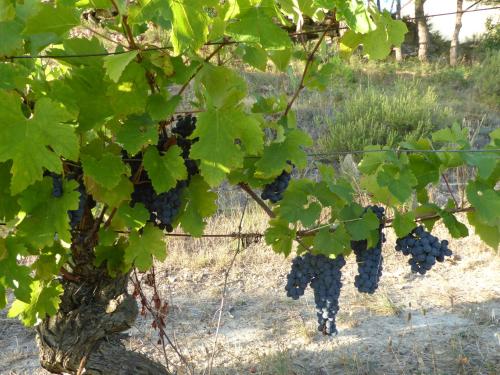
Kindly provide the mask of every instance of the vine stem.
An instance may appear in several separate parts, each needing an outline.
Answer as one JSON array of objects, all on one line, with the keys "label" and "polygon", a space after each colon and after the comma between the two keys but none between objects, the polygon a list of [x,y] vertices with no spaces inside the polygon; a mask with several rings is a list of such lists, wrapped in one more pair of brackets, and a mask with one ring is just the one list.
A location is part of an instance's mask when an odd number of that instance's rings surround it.
[{"label": "vine stem", "polygon": [[300,93],[304,88],[304,83],[308,73],[311,66],[314,61],[314,57],[320,46],[327,34],[329,29],[326,29],[321,35],[308,57],[299,85],[296,90],[292,97],[288,103],[284,113],[284,117],[286,117],[290,111],[294,103],[297,99]]},{"label": "vine stem", "polygon": [[442,172],[442,177],[447,187],[447,189],[452,198],[454,202],[456,207],[459,208],[460,206],[457,199],[456,198],[452,191],[447,178],[445,174],[443,173]]},{"label": "vine stem", "polygon": [[241,189],[247,193],[266,213],[270,218],[275,218],[275,215],[271,208],[267,205],[261,197],[246,184],[245,183],[241,183],[237,185],[239,185]]}]

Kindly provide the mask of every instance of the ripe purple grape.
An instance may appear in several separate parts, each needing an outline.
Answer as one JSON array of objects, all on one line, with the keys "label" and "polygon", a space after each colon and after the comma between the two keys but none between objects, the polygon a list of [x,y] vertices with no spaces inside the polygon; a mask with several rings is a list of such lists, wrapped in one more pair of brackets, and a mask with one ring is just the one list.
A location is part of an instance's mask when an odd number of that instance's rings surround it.
[{"label": "ripe purple grape", "polygon": [[445,240],[441,241],[430,233],[426,231],[423,226],[419,226],[406,236],[397,240],[396,243],[396,250],[401,252],[406,256],[410,255],[411,257],[408,262],[411,267],[411,271],[423,275],[428,271],[438,262],[444,262],[445,258],[451,256],[452,252],[448,247],[448,241]]}]

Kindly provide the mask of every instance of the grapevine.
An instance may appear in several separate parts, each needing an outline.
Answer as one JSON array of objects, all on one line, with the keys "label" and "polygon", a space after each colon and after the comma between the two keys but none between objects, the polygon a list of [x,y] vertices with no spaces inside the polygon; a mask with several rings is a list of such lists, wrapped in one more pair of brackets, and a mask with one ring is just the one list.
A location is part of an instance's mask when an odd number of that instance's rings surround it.
[{"label": "grapevine", "polygon": [[[485,243],[497,250],[500,237],[500,193],[495,189],[500,175],[500,131],[490,133],[490,143],[481,150],[473,149],[466,130],[457,125],[436,131],[428,138],[404,142],[391,149],[379,144],[360,151],[360,184],[354,186],[327,163],[315,162],[318,172],[311,178],[291,178],[291,170],[300,177],[311,160],[312,138],[298,125],[295,104],[302,90],[323,90],[337,64],[317,57],[327,38],[340,22],[345,23],[345,33],[338,40],[343,58],[361,48],[369,59],[383,59],[405,39],[406,24],[359,1],[310,2],[307,7],[290,5],[289,1],[232,6],[234,2],[124,1],[96,2],[105,9],[95,10],[95,1],[2,2],[0,24],[0,207],[0,308],[7,308],[7,292],[17,297],[9,306],[9,317],[18,317],[28,326],[38,325],[39,343],[52,359],[42,356],[42,366],[54,372],[80,373],[135,319],[134,303],[128,293],[128,277],[133,271],[148,272],[155,261],[165,261],[167,234],[176,228],[181,236],[203,237],[209,218],[219,212],[217,190],[226,183],[248,194],[269,216],[268,228],[261,235],[274,251],[289,257],[296,241],[304,254],[294,260],[285,291],[292,298],[300,298],[309,284],[314,290],[320,331],[328,335],[335,333],[342,267],[354,247],[359,267],[358,290],[374,292],[380,279],[383,237],[379,209],[364,210],[357,201],[358,190],[396,215],[390,223],[399,238],[399,250],[410,256],[413,271],[423,273],[451,254],[445,241],[438,243],[414,223],[420,219],[442,220],[453,239],[468,236],[468,228],[457,213],[466,212],[468,221]],[[287,72],[289,65],[305,67],[294,92],[253,99],[243,72],[224,63],[237,57],[246,68]],[[427,194],[429,187],[439,185],[442,176],[458,166],[475,169],[466,186],[467,205],[439,206]],[[296,19],[322,19],[333,17],[332,23],[316,37],[297,45],[287,31]],[[137,357],[154,373],[165,372],[144,358],[120,348],[118,366],[135,366]],[[155,46],[148,32],[153,28],[167,39]],[[64,323],[76,317],[83,320],[72,326]],[[109,306],[121,313],[103,315]],[[88,24],[98,18],[99,30]],[[89,321],[88,311],[96,312]]]}]

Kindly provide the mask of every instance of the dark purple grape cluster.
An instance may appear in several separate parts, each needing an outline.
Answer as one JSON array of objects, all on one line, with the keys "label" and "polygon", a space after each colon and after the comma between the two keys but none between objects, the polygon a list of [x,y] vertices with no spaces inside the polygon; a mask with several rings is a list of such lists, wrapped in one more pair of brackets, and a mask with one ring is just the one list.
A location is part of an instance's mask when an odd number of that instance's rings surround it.
[{"label": "dark purple grape cluster", "polygon": [[79,200],[79,206],[77,210],[72,210],[68,211],[68,216],[69,214],[71,228],[74,229],[79,225],[83,217],[87,204],[91,208],[95,206],[95,202],[92,197],[88,195],[85,187],[83,183],[79,183],[78,192],[80,193]]},{"label": "dark purple grape cluster", "polygon": [[284,287],[287,292],[287,296],[295,300],[297,300],[300,296],[304,295],[304,291],[314,275],[314,270],[311,264],[311,260],[313,256],[309,253],[307,253],[303,256],[298,256],[293,259],[292,263],[291,270],[287,276],[287,285]]},{"label": "dark purple grape cluster", "polygon": [[339,310],[339,303],[340,291],[342,286],[341,277],[341,269],[346,263],[344,257],[340,256],[333,259],[320,255],[315,257],[315,261],[312,266],[316,268],[316,273],[314,278],[311,282],[311,287],[313,288],[318,322],[318,330],[326,335],[337,334],[336,321],[336,316]]},{"label": "dark purple grape cluster", "polygon": [[441,241],[430,233],[426,231],[422,225],[413,230],[410,234],[396,241],[396,250],[402,252],[405,256],[412,255],[408,262],[410,264],[412,272],[423,275],[433,267],[438,262],[444,262],[445,258],[451,256],[452,252],[448,247],[448,241],[445,240]]},{"label": "dark purple grape cluster", "polygon": [[385,211],[383,207],[375,206],[370,206],[365,208],[365,212],[369,209],[376,214],[381,223],[379,227],[379,240],[374,248],[367,248],[367,240],[357,241],[352,241],[351,246],[355,254],[358,267],[358,273],[355,277],[355,286],[359,292],[373,294],[378,287],[379,281],[382,275],[383,267],[382,245],[385,241],[385,237],[382,231],[383,227],[382,220],[383,220]]},{"label": "dark purple grape cluster", "polygon": [[56,173],[51,173],[52,181],[53,182],[52,195],[53,197],[58,198],[62,197],[63,193],[63,180],[62,175],[54,174]]},{"label": "dark purple grape cluster", "polygon": [[276,203],[283,199],[283,195],[287,188],[291,179],[291,174],[285,171],[283,171],[274,181],[269,184],[265,185],[261,197],[264,200],[270,200],[272,203]]},{"label": "dark purple grape cluster", "polygon": [[181,207],[181,200],[182,190],[187,187],[191,177],[199,172],[197,163],[189,158],[190,149],[192,144],[198,140],[187,139],[193,132],[196,126],[196,118],[190,115],[181,117],[178,117],[176,124],[171,131],[175,136],[175,142],[163,131],[160,134],[157,147],[160,152],[164,152],[167,148],[170,142],[177,144],[182,150],[182,154],[188,172],[188,176],[187,180],[179,181],[175,187],[168,191],[157,194],[154,189],[150,178],[145,170],[140,170],[142,155],[140,154],[136,155],[132,158],[128,158],[127,152],[123,152],[124,157],[130,165],[132,170],[131,179],[135,177],[134,186],[134,190],[132,194],[131,207],[138,203],[142,203],[148,210],[150,214],[150,221],[160,228],[170,232],[173,231],[173,222],[178,214]]},{"label": "dark purple grape cluster", "polygon": [[307,252],[305,255],[294,258],[290,272],[287,277],[288,281],[286,286],[287,296],[296,300],[303,295],[308,283],[313,288],[318,322],[318,330],[326,335],[337,334],[335,319],[339,309],[338,301],[342,284],[341,279],[341,269],[345,264],[345,259],[341,256],[332,259],[322,255],[313,255]]}]

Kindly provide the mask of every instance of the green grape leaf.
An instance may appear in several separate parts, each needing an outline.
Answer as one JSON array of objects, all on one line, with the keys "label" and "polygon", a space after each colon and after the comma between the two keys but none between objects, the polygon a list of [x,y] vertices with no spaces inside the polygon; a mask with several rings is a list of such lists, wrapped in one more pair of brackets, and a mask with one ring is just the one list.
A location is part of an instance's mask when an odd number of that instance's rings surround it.
[{"label": "green grape leaf", "polygon": [[70,90],[71,95],[63,94],[64,99],[60,97],[59,98],[64,104],[69,101],[79,109],[78,122],[78,131],[83,132],[90,130],[104,123],[107,119],[113,115],[113,110],[111,106],[110,96],[106,93],[110,90],[109,82],[105,79],[105,70],[100,66],[85,66],[81,68],[73,68],[72,73],[69,77],[65,77],[63,86],[66,90]]},{"label": "green grape leaf", "polygon": [[139,116],[133,115],[127,118],[123,125],[118,131],[116,135],[117,141],[122,144],[126,151],[131,155],[136,155],[144,146],[158,143],[158,130],[157,125],[150,117],[143,115]]},{"label": "green grape leaf", "polygon": [[79,15],[74,6],[60,6],[55,7],[51,4],[46,3],[39,7],[39,11],[27,19],[25,28],[23,32],[26,35],[37,34],[52,33],[60,36],[80,24],[80,20]]},{"label": "green grape leaf", "polygon": [[36,181],[41,180],[44,168],[56,172],[61,172],[62,168],[59,156],[63,156],[71,160],[77,160],[79,152],[79,143],[73,128],[63,122],[71,120],[71,115],[61,106],[47,98],[42,98],[37,101],[34,115],[29,119],[25,118],[21,111],[19,98],[0,89],[0,140],[0,161],[13,160],[12,168],[11,193],[17,194]]},{"label": "green grape leaf", "polygon": [[484,223],[476,212],[468,212],[467,215],[469,223],[473,226],[476,234],[488,245],[495,251],[498,251],[500,243],[500,225],[496,225],[494,226]]},{"label": "green grape leaf", "polygon": [[36,324],[47,316],[52,316],[57,313],[63,292],[63,286],[54,281],[49,283],[45,283],[39,280],[34,280],[31,284],[31,297],[29,303],[18,300],[14,301],[8,313],[8,317],[10,318],[19,316],[22,322],[27,326],[32,326]]},{"label": "green grape leaf", "polygon": [[145,207],[142,203],[135,203],[134,207],[132,207],[128,204],[124,204],[120,206],[117,210],[114,218],[111,224],[112,228],[119,230],[129,228],[132,230],[138,230],[146,225],[150,217],[149,211]]},{"label": "green grape leaf", "polygon": [[248,45],[242,44],[235,52],[242,58],[244,62],[262,71],[266,71],[267,67],[267,63],[268,57],[266,51],[258,45]]},{"label": "green grape leaf", "polygon": [[203,219],[216,213],[217,209],[217,194],[209,191],[209,185],[199,176],[193,176],[188,186],[183,192],[183,211],[179,219],[181,226],[185,232],[197,237],[202,236],[206,224]]},{"label": "green grape leaf", "polygon": [[129,179],[125,175],[121,175],[116,186],[112,189],[108,189],[100,185],[96,182],[92,178],[88,176],[84,176],[85,185],[88,191],[93,197],[96,200],[103,203],[108,205],[110,207],[119,207],[124,201],[128,201],[131,199],[131,195],[133,191],[133,185]]},{"label": "green grape leaf", "polygon": [[284,220],[277,219],[273,219],[269,221],[269,226],[265,232],[265,238],[266,244],[270,245],[276,253],[282,253],[287,257],[291,252],[294,240],[296,236],[296,229],[291,229],[288,222]]},{"label": "green grape leaf", "polygon": [[92,178],[96,183],[109,190],[115,188],[120,182],[120,180],[123,175],[130,176],[130,170],[128,166],[122,162],[121,156],[108,152],[104,152],[96,158],[88,154],[82,154],[82,164],[84,172],[87,178]]},{"label": "green grape leaf", "polygon": [[58,198],[52,196],[53,183],[51,177],[45,177],[42,181],[34,184],[21,193],[19,203],[23,211],[30,213],[21,223],[18,227],[19,234],[24,237],[26,242],[31,244],[36,247],[41,247],[50,246],[54,243],[56,232],[58,237],[68,243],[71,243],[71,237],[68,210],[76,210],[79,206],[79,201],[78,182],[63,180],[63,195]]},{"label": "green grape leaf", "polygon": [[244,155],[255,155],[263,149],[263,132],[258,122],[254,117],[236,109],[210,109],[207,111],[199,114],[196,128],[192,136],[193,138],[198,137],[198,141],[192,145],[190,152],[190,158],[201,160],[200,170],[202,175],[211,187],[221,183],[231,170],[243,167]]},{"label": "green grape leaf", "polygon": [[104,62],[104,67],[109,78],[116,83],[118,82],[123,72],[128,65],[133,59],[137,57],[139,51],[131,51],[129,52],[122,53],[115,55],[110,55],[103,58]]},{"label": "green grape leaf", "polygon": [[479,219],[489,226],[494,226],[500,224],[500,192],[497,191],[480,181],[469,181],[466,190],[467,197],[472,206],[476,208],[477,218]]},{"label": "green grape leaf", "polygon": [[169,5],[172,13],[172,42],[174,49],[174,54],[178,55],[185,50],[189,49],[195,51],[203,45],[207,40],[209,31],[208,26],[209,23],[207,15],[202,7],[203,3],[201,0],[168,0]]},{"label": "green grape leaf", "polygon": [[12,197],[10,192],[11,178],[10,171],[12,162],[8,162],[6,163],[0,163],[0,221],[6,222],[14,218],[17,213],[18,213],[20,208],[18,204],[16,199]]},{"label": "green grape leaf", "polygon": [[307,163],[307,154],[301,147],[308,147],[312,145],[312,141],[308,134],[298,129],[291,129],[286,135],[285,139],[281,142],[275,142],[264,148],[264,151],[261,159],[257,161],[256,166],[257,170],[256,171],[255,176],[263,179],[275,177],[282,173],[283,170],[287,170],[290,168],[289,161],[299,168],[305,167]]},{"label": "green grape leaf", "polygon": [[182,155],[182,150],[177,146],[171,146],[164,155],[160,155],[155,146],[148,148],[144,154],[143,159],[144,168],[148,173],[155,191],[159,194],[167,191],[175,187],[178,181],[184,180],[188,177],[187,172]]},{"label": "green grape leaf", "polygon": [[135,265],[140,271],[144,272],[151,268],[153,261],[153,257],[162,262],[166,257],[166,245],[164,239],[163,232],[149,224],[144,229],[142,235],[136,232],[132,232],[129,237],[129,243],[125,250],[125,254],[124,259],[126,264]]},{"label": "green grape leaf", "polygon": [[238,16],[239,21],[228,24],[227,29],[228,34],[238,41],[260,44],[264,49],[284,49],[291,48],[291,41],[286,31],[277,26],[269,14],[269,9],[266,5],[262,4],[257,7],[253,6],[246,9]]},{"label": "green grape leaf", "polygon": [[378,184],[382,187],[386,187],[400,203],[403,203],[410,198],[414,188],[417,184],[417,180],[409,168],[403,169],[402,170],[393,165],[385,165],[383,169],[378,172],[377,179]]},{"label": "green grape leaf", "polygon": [[40,253],[35,261],[32,266],[32,268],[35,272],[36,279],[46,281],[48,282],[58,275],[60,271],[62,266],[66,263],[70,255],[68,250],[63,247],[58,243],[55,243],[54,246],[48,248],[44,248]]},{"label": "green grape leaf", "polygon": [[197,76],[195,88],[197,91],[197,96],[204,101],[208,109],[214,108],[218,109],[234,107],[246,97],[247,93],[247,85],[244,79],[235,72],[229,68],[216,66],[205,64]]},{"label": "green grape leaf", "polygon": [[321,212],[321,207],[318,203],[309,201],[309,198],[313,191],[315,183],[311,180],[305,179],[299,180],[292,180],[287,189],[282,200],[280,201],[280,205],[277,209],[277,213],[279,217],[290,222],[300,221],[307,227],[312,225],[318,219]]},{"label": "green grape leaf", "polygon": [[0,22],[9,21],[14,20],[16,16],[16,10],[14,4],[11,0],[0,0]]},{"label": "green grape leaf", "polygon": [[371,175],[375,173],[386,161],[388,152],[369,152],[374,151],[382,150],[381,146],[368,146],[363,149],[368,152],[364,154],[362,159],[358,167],[359,171],[367,175]]},{"label": "green grape leaf", "polygon": [[330,230],[330,228],[323,228],[315,235],[314,239],[313,248],[315,253],[327,255],[339,255],[344,254],[350,250],[350,236],[347,231],[344,225],[338,225],[334,230]]},{"label": "green grape leaf", "polygon": [[177,95],[173,96],[167,100],[163,95],[159,94],[152,94],[148,99],[147,107],[147,111],[153,120],[158,121],[166,119],[174,113],[178,105],[180,104],[182,97]]},{"label": "green grape leaf", "polygon": [[458,238],[467,237],[469,233],[468,234],[468,229],[466,225],[457,220],[457,219],[454,215],[450,213],[445,210],[439,210],[439,213],[442,219],[450,234],[454,238]]},{"label": "green grape leaf", "polygon": [[[116,244],[114,240],[116,236],[113,232],[107,232],[105,235],[101,229],[99,236],[100,240],[100,244],[96,246],[94,251],[95,259],[95,265],[99,267],[105,262],[108,273],[111,277],[115,277],[120,274],[124,274],[129,270],[130,266],[125,263],[125,239],[120,239]],[[105,241],[101,240],[103,236],[108,237]]]},{"label": "green grape leaf", "polygon": [[474,166],[478,168],[478,175],[483,179],[488,179],[495,169],[499,162],[499,158],[498,153],[493,152],[489,153],[488,152],[482,153],[472,152],[470,153],[465,153],[461,154],[463,159],[467,162],[468,165]]},{"label": "green grape leaf", "polygon": [[9,288],[14,290],[14,294],[19,301],[30,302],[30,286],[32,281],[30,268],[18,263],[18,256],[25,253],[25,247],[15,238],[9,237],[6,239],[0,238],[0,286],[4,292],[0,291],[0,309],[5,308],[5,288]]},{"label": "green grape leaf", "polygon": [[[146,77],[146,72],[143,66],[135,61],[131,61],[123,72],[118,83],[108,86],[107,93],[111,107],[115,115],[119,115],[126,116],[132,114],[142,114],[145,112],[150,89]],[[102,86],[100,91],[103,91]]]},{"label": "green grape leaf", "polygon": [[394,220],[392,224],[397,237],[402,238],[409,234],[416,226],[415,219],[415,212],[400,213],[399,211],[395,211],[395,215]]},{"label": "green grape leaf", "polygon": [[[22,92],[29,81],[29,70],[25,67],[19,64],[11,63],[0,63],[0,89],[17,89]],[[0,32],[0,40],[4,40],[1,38],[1,30]],[[0,56],[1,54],[1,47],[0,48]]]},{"label": "green grape leaf", "polygon": [[23,29],[23,25],[15,20],[11,20],[13,21],[0,22],[0,39],[3,43],[0,43],[0,56],[5,55],[14,55],[17,51],[21,51],[23,46],[23,39],[21,33]]},{"label": "green grape leaf", "polygon": [[379,218],[370,210],[363,214],[363,208],[354,203],[349,206],[344,207],[339,213],[339,219],[344,222],[345,227],[350,235],[352,240],[357,241],[371,238],[371,232],[378,229],[380,225]]}]

